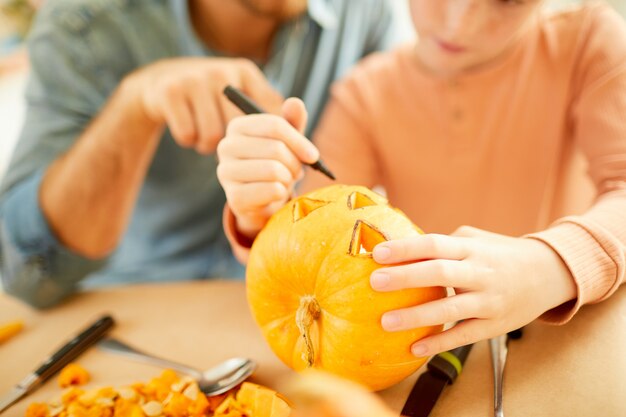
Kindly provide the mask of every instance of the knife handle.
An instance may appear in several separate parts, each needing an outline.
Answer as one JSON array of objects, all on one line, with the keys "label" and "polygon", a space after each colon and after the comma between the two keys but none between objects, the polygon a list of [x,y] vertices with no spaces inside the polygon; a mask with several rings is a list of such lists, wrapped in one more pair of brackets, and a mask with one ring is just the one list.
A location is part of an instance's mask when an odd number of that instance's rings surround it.
[{"label": "knife handle", "polygon": [[521,338],[523,334],[523,328],[521,328],[508,332],[508,336],[511,340],[512,339],[516,340]]},{"label": "knife handle", "polygon": [[463,366],[466,359],[474,344],[468,344],[449,351],[443,352],[436,355],[428,362],[427,367],[430,372],[438,376],[447,380],[451,385],[462,371]]},{"label": "knife handle", "polygon": [[461,364],[462,365],[464,364],[471,349],[473,345],[469,343],[469,345],[462,346],[449,351],[450,353],[456,357],[457,357]]},{"label": "knife handle", "polygon": [[45,381],[55,374],[101,338],[114,325],[114,321],[112,317],[108,315],[104,315],[90,326],[67,343],[47,359],[34,373],[37,377],[37,382],[41,383]]}]

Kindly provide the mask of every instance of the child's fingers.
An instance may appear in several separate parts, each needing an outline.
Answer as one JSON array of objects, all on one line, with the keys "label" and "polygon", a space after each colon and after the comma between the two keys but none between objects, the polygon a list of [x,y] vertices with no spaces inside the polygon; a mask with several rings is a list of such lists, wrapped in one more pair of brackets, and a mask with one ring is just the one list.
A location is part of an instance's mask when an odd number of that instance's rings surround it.
[{"label": "child's fingers", "polygon": [[412,345],[411,350],[414,355],[420,357],[430,356],[462,346],[478,342],[492,336],[485,333],[485,320],[477,319],[466,320],[443,332],[423,339]]},{"label": "child's fingers", "polygon": [[218,153],[220,160],[224,163],[232,159],[269,159],[279,161],[291,171],[293,178],[297,178],[303,173],[302,164],[283,142],[265,138],[260,138],[244,136],[245,137],[228,137],[221,141],[218,146]]},{"label": "child's fingers", "polygon": [[256,114],[235,118],[229,125],[227,131],[227,136],[242,136],[259,137],[278,140],[286,144],[289,149],[294,153],[299,160],[305,163],[315,163],[319,158],[319,152],[315,146],[285,119],[279,116],[264,114]]},{"label": "child's fingers", "polygon": [[382,316],[381,323],[383,327],[386,331],[401,331],[416,328],[451,323],[470,318],[482,318],[484,315],[483,307],[478,296],[474,293],[467,293],[433,301],[413,307],[387,312]]},{"label": "child's fingers", "polygon": [[264,207],[278,201],[286,201],[290,194],[289,189],[279,182],[257,182],[253,183],[232,183],[229,187],[225,188],[229,205],[235,214]]},{"label": "child's fingers", "polygon": [[443,259],[436,259],[416,262],[379,269],[373,272],[370,278],[372,288],[378,291],[393,291],[405,289],[437,286],[470,289],[481,289],[483,286],[481,278],[482,274],[471,262]]},{"label": "child's fingers", "polygon": [[373,255],[375,261],[381,264],[390,264],[417,260],[436,259],[462,260],[468,256],[469,252],[465,239],[436,234],[428,234],[408,238],[395,240],[382,243],[378,245],[374,248]]},{"label": "child's fingers", "polygon": [[284,118],[296,129],[301,133],[304,133],[307,124],[308,114],[305,105],[303,101],[297,98],[291,97],[286,100],[283,105],[282,109]]},{"label": "child's fingers", "polygon": [[222,182],[252,183],[271,182],[280,182],[287,188],[291,187],[292,183],[296,180],[288,168],[280,162],[272,159],[252,159],[248,160],[233,160],[223,164],[218,165],[218,176]]}]

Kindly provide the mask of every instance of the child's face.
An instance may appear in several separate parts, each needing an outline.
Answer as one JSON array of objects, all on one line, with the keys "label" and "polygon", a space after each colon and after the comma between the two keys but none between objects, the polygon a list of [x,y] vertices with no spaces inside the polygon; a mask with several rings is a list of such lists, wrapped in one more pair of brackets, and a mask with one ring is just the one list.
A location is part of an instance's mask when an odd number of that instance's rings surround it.
[{"label": "child's face", "polygon": [[526,25],[534,18],[542,0],[410,0],[413,24],[419,35],[417,50],[420,61],[430,70],[439,75],[451,76],[484,64],[510,49]]}]

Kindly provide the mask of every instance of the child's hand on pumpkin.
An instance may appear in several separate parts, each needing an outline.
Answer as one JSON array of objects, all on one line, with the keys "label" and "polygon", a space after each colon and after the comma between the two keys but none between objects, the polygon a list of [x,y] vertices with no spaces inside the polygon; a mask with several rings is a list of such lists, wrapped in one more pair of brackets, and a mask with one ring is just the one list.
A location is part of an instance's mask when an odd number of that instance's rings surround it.
[{"label": "child's hand on pumpkin", "polygon": [[307,115],[303,102],[294,98],[286,100],[283,106],[283,117],[266,114],[249,115],[233,119],[228,126],[226,135],[218,145],[217,152],[219,163],[217,170],[218,179],[225,191],[229,206],[237,219],[238,232],[253,238],[265,224],[271,215],[285,204],[291,196],[295,184],[303,175],[302,163],[315,163],[319,158],[319,151],[302,133],[306,125]]},{"label": "child's hand on pumpkin", "polygon": [[543,313],[576,297],[576,287],[570,272],[556,252],[540,241],[528,238],[514,238],[487,232],[469,227],[462,227],[450,236],[430,234],[382,243],[375,247],[373,255],[376,262],[386,265],[404,263],[403,265],[383,267],[371,275],[371,286],[378,291],[394,291],[409,288],[436,286],[452,287],[455,292],[454,296],[405,309],[388,312],[382,318],[382,326],[389,331],[398,331],[413,328],[454,322],[465,320],[442,333],[425,338],[414,344],[411,349],[415,356],[428,356],[464,345],[500,335],[528,324]]}]

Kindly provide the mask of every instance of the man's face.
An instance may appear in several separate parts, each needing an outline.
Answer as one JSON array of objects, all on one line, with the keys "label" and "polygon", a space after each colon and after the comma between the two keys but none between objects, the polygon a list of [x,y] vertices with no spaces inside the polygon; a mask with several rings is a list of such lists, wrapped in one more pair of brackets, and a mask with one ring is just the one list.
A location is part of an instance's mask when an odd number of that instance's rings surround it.
[{"label": "man's face", "polygon": [[283,20],[287,20],[295,17],[305,12],[307,8],[308,0],[239,0],[242,5],[256,15]]}]

